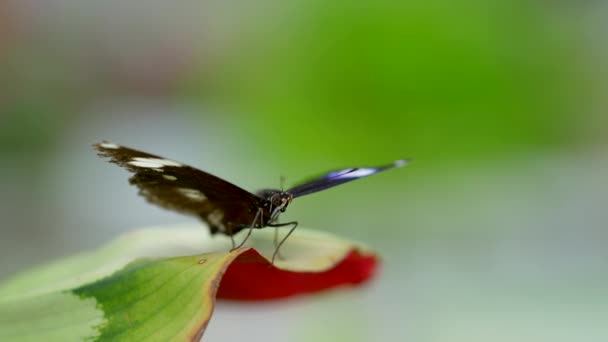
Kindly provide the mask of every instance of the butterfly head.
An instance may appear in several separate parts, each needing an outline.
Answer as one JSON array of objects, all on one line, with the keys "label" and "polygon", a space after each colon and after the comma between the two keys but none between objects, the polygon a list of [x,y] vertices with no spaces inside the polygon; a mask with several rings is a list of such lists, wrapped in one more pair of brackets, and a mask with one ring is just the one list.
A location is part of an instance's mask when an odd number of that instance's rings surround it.
[{"label": "butterfly head", "polygon": [[293,195],[287,192],[281,191],[275,191],[269,198],[272,210],[271,216],[271,220],[276,219],[280,213],[285,212],[287,207],[291,202],[293,198]]},{"label": "butterfly head", "polygon": [[281,191],[282,192],[277,192],[273,194],[270,198],[271,203],[274,210],[278,210],[281,212],[285,212],[285,211],[287,207],[291,202],[294,196],[289,193]]}]

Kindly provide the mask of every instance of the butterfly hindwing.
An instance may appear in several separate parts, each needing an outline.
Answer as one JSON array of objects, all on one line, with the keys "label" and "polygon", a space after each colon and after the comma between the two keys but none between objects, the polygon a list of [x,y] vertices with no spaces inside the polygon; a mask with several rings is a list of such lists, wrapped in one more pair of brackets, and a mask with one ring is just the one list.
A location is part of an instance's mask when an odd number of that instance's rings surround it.
[{"label": "butterfly hindwing", "polygon": [[252,224],[256,213],[263,205],[263,199],[237,186],[208,173],[184,164],[158,156],[106,142],[93,145],[99,152],[99,156],[110,158],[110,162],[114,163],[130,171],[134,175],[128,181],[139,188],[139,194],[145,197],[148,201],[161,207],[200,217],[209,225],[212,233],[218,232],[231,235]]}]

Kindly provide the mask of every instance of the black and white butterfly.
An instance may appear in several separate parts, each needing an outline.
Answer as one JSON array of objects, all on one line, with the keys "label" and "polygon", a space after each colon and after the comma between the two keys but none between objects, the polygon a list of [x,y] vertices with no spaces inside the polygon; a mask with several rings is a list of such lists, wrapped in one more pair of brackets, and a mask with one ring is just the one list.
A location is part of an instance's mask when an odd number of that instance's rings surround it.
[{"label": "black and white butterfly", "polygon": [[[273,261],[280,247],[298,225],[297,221],[278,223],[279,214],[284,212],[293,199],[354,180],[372,175],[385,170],[408,165],[408,160],[398,160],[385,166],[348,168],[334,171],[301,183],[285,191],[274,189],[264,189],[255,193],[251,193],[229,182],[208,173],[178,162],[105,141],[94,145],[100,157],[110,157],[110,162],[117,164],[134,174],[128,181],[140,189],[139,193],[152,203],[162,207],[198,217],[208,224],[212,234],[221,233],[232,237],[233,248],[241,247],[249,237],[253,228],[292,226],[287,235],[279,242],[275,230],[275,251],[272,257]],[[246,238],[236,247],[233,235],[244,229],[249,229]]]}]

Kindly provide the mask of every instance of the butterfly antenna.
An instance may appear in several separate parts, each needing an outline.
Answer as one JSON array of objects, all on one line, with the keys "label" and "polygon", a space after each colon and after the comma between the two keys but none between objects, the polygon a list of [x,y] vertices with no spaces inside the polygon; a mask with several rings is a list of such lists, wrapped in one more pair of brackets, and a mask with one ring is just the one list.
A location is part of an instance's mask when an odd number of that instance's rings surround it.
[{"label": "butterfly antenna", "polygon": [[280,188],[283,193],[284,190],[284,186],[286,179],[286,177],[282,175],[280,177]]}]

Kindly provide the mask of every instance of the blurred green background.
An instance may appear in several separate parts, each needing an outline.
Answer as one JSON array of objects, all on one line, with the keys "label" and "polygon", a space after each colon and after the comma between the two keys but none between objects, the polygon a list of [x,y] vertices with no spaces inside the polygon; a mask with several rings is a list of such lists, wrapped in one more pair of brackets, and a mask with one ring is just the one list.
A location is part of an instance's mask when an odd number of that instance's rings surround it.
[{"label": "blurred green background", "polygon": [[410,166],[297,200],[283,217],[307,227],[326,230],[368,243],[383,255],[383,273],[369,286],[280,302],[259,304],[220,303],[206,335],[209,340],[320,341],[599,341],[608,340],[608,248],[608,116],[606,112],[608,83],[608,3],[602,2],[492,0],[333,1],[105,1],[101,2],[4,0],[0,6],[0,280],[25,267],[97,246],[134,227],[194,220],[149,206],[127,184],[127,173],[96,158],[89,145],[105,139],[192,164],[250,189],[279,186],[280,175],[286,176],[288,185],[326,170],[353,165],[374,165],[410,156],[416,160]]}]

